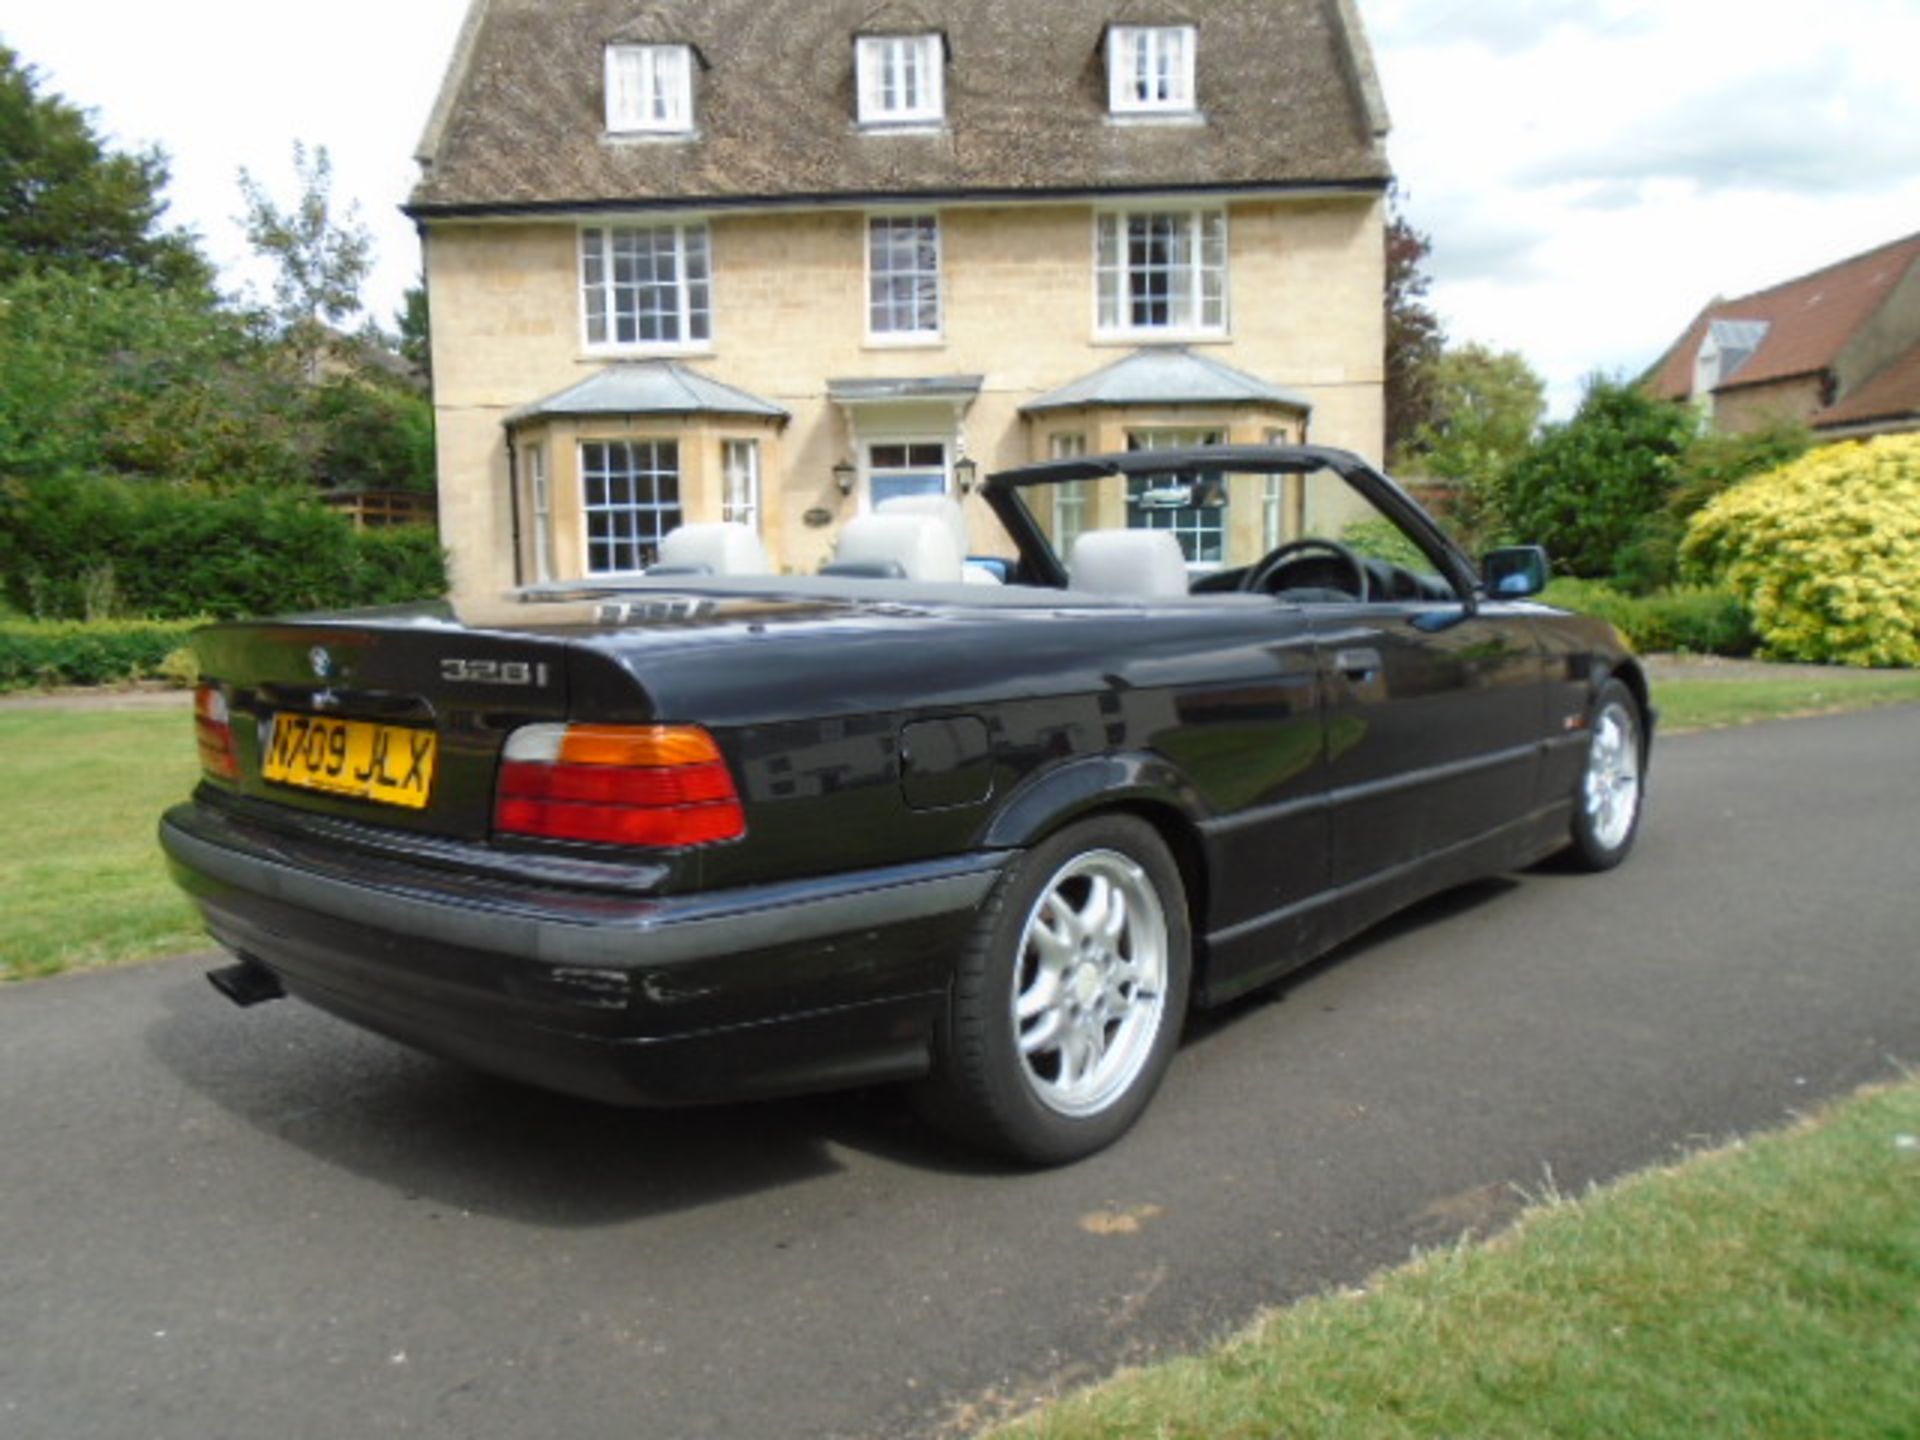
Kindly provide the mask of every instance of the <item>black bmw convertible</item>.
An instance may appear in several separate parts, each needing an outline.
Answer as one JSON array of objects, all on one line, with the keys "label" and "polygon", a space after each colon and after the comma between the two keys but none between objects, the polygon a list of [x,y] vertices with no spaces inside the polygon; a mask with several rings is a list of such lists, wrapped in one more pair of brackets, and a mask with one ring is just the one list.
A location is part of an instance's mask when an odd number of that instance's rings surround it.
[{"label": "black bmw convertible", "polygon": [[851,520],[820,574],[776,575],[739,527],[698,524],[669,536],[648,573],[526,588],[490,602],[215,625],[198,635],[200,786],[160,822],[173,873],[236,960],[210,978],[241,1005],[291,994],[351,1021],[451,1059],[577,1095],[633,1105],[708,1102],[887,1081],[911,1083],[927,1114],[963,1137],[1033,1163],[1064,1163],[1113,1142],[1144,1111],[1174,1053],[1185,1016],[1277,979],[1394,911],[1446,887],[1552,856],[1604,870],[1628,854],[1640,819],[1652,718],[1642,667],[1607,625],[1537,603],[1547,558],[1528,546],[1470,561],[1397,485],[1354,455],[1311,447],[1243,446],[1082,457],[993,474],[969,508],[932,496]]}]

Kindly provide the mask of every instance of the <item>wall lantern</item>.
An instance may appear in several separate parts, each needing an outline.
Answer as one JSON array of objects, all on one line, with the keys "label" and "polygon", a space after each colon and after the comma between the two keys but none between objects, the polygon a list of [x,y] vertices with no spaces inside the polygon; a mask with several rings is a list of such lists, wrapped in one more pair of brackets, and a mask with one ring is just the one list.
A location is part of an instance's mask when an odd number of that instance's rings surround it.
[{"label": "wall lantern", "polygon": [[857,471],[856,467],[852,461],[843,460],[832,467],[833,476],[839,492],[843,496],[850,495],[853,489]]},{"label": "wall lantern", "polygon": [[978,469],[977,462],[970,458],[964,457],[954,461],[953,474],[958,490],[963,496],[969,494],[974,490],[977,480]]}]

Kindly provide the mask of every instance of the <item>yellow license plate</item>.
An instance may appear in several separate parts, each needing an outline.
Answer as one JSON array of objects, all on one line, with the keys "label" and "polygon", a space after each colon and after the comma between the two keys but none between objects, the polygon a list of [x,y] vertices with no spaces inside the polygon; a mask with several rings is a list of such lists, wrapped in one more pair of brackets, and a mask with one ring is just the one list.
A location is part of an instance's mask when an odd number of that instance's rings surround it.
[{"label": "yellow license plate", "polygon": [[275,715],[262,770],[266,781],[416,809],[427,806],[436,758],[436,737],[433,731],[371,722],[281,712]]}]

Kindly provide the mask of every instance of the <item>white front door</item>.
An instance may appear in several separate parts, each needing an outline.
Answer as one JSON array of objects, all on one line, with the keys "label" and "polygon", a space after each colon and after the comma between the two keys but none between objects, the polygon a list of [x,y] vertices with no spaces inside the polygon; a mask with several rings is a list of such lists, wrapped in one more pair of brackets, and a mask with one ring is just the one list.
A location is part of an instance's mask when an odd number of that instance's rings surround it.
[{"label": "white front door", "polygon": [[890,440],[869,442],[865,447],[868,510],[876,508],[884,501],[905,495],[944,495],[950,492],[947,442],[938,440]]}]

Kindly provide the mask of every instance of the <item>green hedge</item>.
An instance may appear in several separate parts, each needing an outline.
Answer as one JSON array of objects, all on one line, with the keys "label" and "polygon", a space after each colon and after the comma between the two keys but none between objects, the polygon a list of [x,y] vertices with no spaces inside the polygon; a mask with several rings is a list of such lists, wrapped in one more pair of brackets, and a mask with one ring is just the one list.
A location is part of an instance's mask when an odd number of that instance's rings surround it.
[{"label": "green hedge", "polygon": [[191,678],[190,658],[183,653],[198,622],[121,621],[83,622],[0,619],[0,691],[63,685],[96,685],[159,677],[183,682]]},{"label": "green hedge", "polygon": [[438,596],[446,589],[444,558],[435,533],[422,527],[357,533],[347,519],[324,508],[304,491],[260,486],[226,494],[156,482],[128,482],[106,476],[39,480],[0,489],[0,566],[7,601],[22,611],[42,619],[92,619],[135,615],[164,619],[209,616],[224,618],[395,603]]},{"label": "green hedge", "polygon": [[1602,582],[1562,578],[1554,580],[1542,597],[1549,603],[1595,616],[1616,626],[1639,652],[1671,651],[1732,656],[1749,656],[1758,645],[1751,618],[1736,595],[1713,587],[1677,587],[1645,596],[1629,596]]}]

